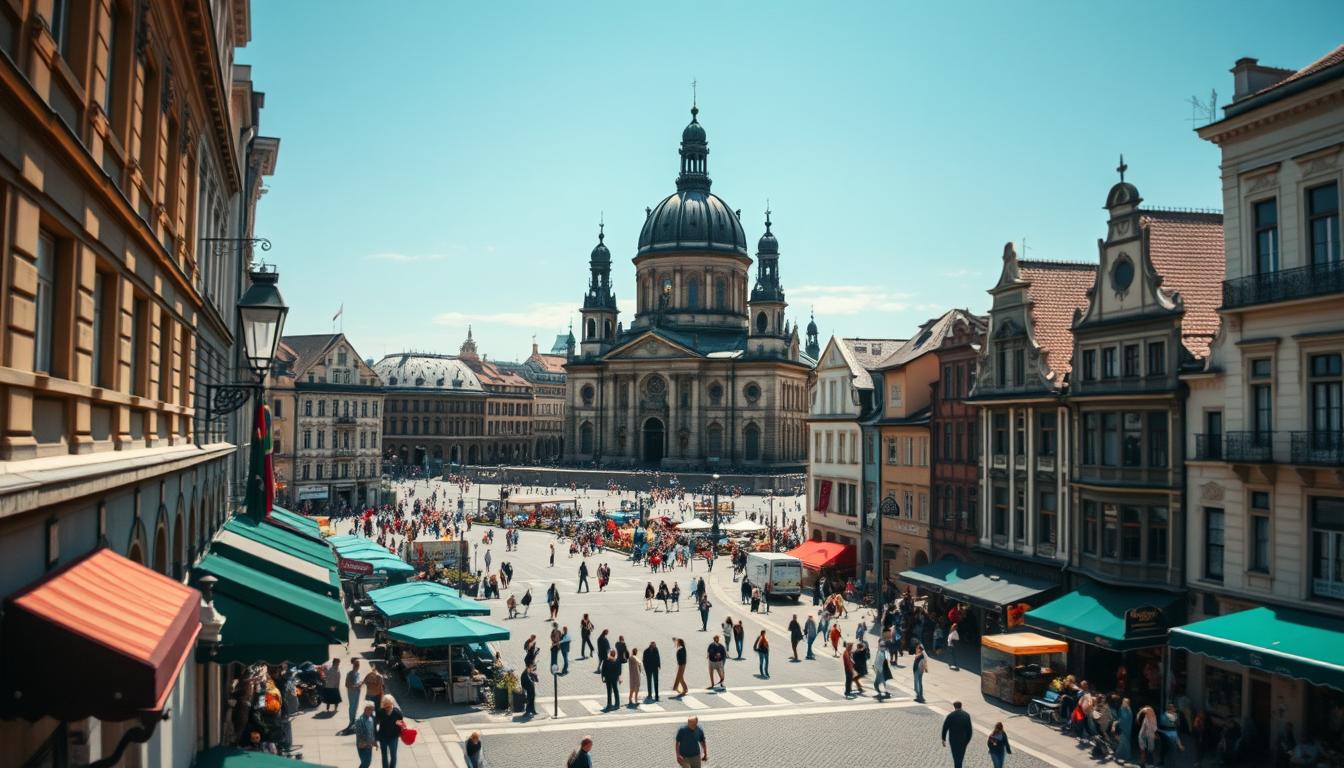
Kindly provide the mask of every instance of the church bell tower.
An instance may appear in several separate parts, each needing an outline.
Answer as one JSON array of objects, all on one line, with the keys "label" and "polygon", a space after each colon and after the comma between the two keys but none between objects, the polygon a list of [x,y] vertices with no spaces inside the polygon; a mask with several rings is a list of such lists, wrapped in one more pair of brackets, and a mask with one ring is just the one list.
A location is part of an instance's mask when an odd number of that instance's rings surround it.
[{"label": "church bell tower", "polygon": [[785,311],[787,306],[779,274],[779,244],[772,231],[771,213],[767,206],[765,222],[765,232],[758,241],[756,282],[750,294],[749,307],[750,324],[749,335],[749,348],[752,354],[771,356],[786,356],[788,351],[789,337],[785,322]]},{"label": "church bell tower", "polygon": [[604,242],[604,224],[599,224],[599,242],[591,252],[590,261],[590,281],[581,312],[581,352],[584,357],[598,357],[613,347],[617,332],[617,303],[610,283],[611,263],[610,253]]}]

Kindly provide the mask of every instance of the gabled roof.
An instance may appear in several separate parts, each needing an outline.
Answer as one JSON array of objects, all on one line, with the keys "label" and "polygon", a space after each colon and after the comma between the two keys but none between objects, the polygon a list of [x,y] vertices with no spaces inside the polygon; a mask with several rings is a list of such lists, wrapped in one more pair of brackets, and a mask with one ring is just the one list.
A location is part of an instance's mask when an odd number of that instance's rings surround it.
[{"label": "gabled roof", "polygon": [[927,353],[938,350],[951,337],[953,328],[959,321],[968,323],[972,329],[978,329],[982,334],[987,326],[987,319],[962,309],[951,309],[921,325],[918,333],[884,358],[875,368],[889,368],[906,364]]},{"label": "gabled roof", "polygon": [[340,334],[329,334],[321,334],[282,336],[282,342],[290,347],[296,356],[294,368],[304,367],[313,360],[319,356],[339,338]]},{"label": "gabled roof", "polygon": [[[858,389],[871,390],[873,386],[872,378],[868,371],[869,366],[864,364],[865,359],[871,358],[871,353],[865,353],[862,357],[855,351],[854,343],[859,342],[861,346],[867,340],[833,337],[832,342],[840,352],[851,374],[853,385]],[[900,340],[886,340],[898,344]],[[820,357],[825,358],[825,349]]]},{"label": "gabled roof", "polygon": [[1181,331],[1183,346],[1198,359],[1207,357],[1210,344],[1219,327],[1218,309],[1222,301],[1221,286],[1225,271],[1223,218],[1221,213],[1142,210],[1140,216],[1141,226],[1149,231],[1149,255],[1155,269],[1162,279],[1161,289],[1169,295],[1179,293],[1184,306]]},{"label": "gabled roof", "polygon": [[535,356],[546,372],[553,373],[564,374],[564,367],[566,360],[565,355],[543,354],[539,354]]},{"label": "gabled roof", "polygon": [[1283,87],[1291,83],[1333,66],[1344,62],[1344,44],[1342,44],[1315,61],[1300,69],[1274,84],[1266,87],[1253,94],[1247,98],[1253,98]]},{"label": "gabled roof", "polygon": [[1018,259],[1017,263],[1022,281],[1028,283],[1027,292],[1034,339],[1041,349],[1044,363],[1055,375],[1056,387],[1062,382],[1064,376],[1070,372],[1073,342],[1072,323],[1075,311],[1087,309],[1087,293],[1096,279],[1097,264]]},{"label": "gabled roof", "polygon": [[859,365],[865,369],[871,369],[875,368],[894,351],[908,341],[904,339],[843,338],[843,342]]}]

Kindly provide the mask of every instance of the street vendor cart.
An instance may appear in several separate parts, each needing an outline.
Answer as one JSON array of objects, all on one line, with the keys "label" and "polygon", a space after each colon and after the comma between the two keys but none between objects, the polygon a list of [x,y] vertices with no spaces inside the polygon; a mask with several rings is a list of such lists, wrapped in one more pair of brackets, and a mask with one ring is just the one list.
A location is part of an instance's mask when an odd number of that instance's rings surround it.
[{"label": "street vendor cart", "polygon": [[1006,633],[981,637],[981,692],[1015,705],[1025,705],[1035,698],[1042,696],[1053,678],[1064,674],[1068,644],[1064,641],[1029,632]]}]

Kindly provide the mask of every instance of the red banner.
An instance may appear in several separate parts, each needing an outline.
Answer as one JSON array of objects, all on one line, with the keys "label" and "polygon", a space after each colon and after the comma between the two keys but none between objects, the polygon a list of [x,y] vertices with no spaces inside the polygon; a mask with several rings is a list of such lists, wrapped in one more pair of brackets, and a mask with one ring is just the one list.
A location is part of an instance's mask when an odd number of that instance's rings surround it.
[{"label": "red banner", "polygon": [[367,576],[373,574],[373,567],[371,563],[343,558],[339,558],[338,567],[340,573],[348,575]]},{"label": "red banner", "polygon": [[821,480],[819,484],[819,489],[814,509],[816,511],[824,513],[828,511],[829,504],[832,488],[832,480]]}]

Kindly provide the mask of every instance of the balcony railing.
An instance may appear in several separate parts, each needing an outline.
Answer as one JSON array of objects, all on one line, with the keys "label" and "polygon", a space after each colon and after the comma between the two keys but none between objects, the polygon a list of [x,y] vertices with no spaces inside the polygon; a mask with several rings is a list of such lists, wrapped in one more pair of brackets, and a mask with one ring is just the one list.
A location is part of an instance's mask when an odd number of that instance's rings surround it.
[{"label": "balcony railing", "polygon": [[1240,463],[1273,463],[1273,439],[1274,433],[1270,431],[1233,431],[1225,434],[1224,459],[1229,462]]},{"label": "balcony railing", "polygon": [[334,418],[337,425],[352,425],[356,423],[356,416],[338,416]]},{"label": "balcony railing", "polygon": [[1223,305],[1225,309],[1292,300],[1344,292],[1344,262],[1331,262],[1246,276],[1223,281]]},{"label": "balcony railing", "polygon": [[1291,432],[1291,455],[1292,463],[1297,465],[1344,466],[1344,432],[1338,431]]}]

